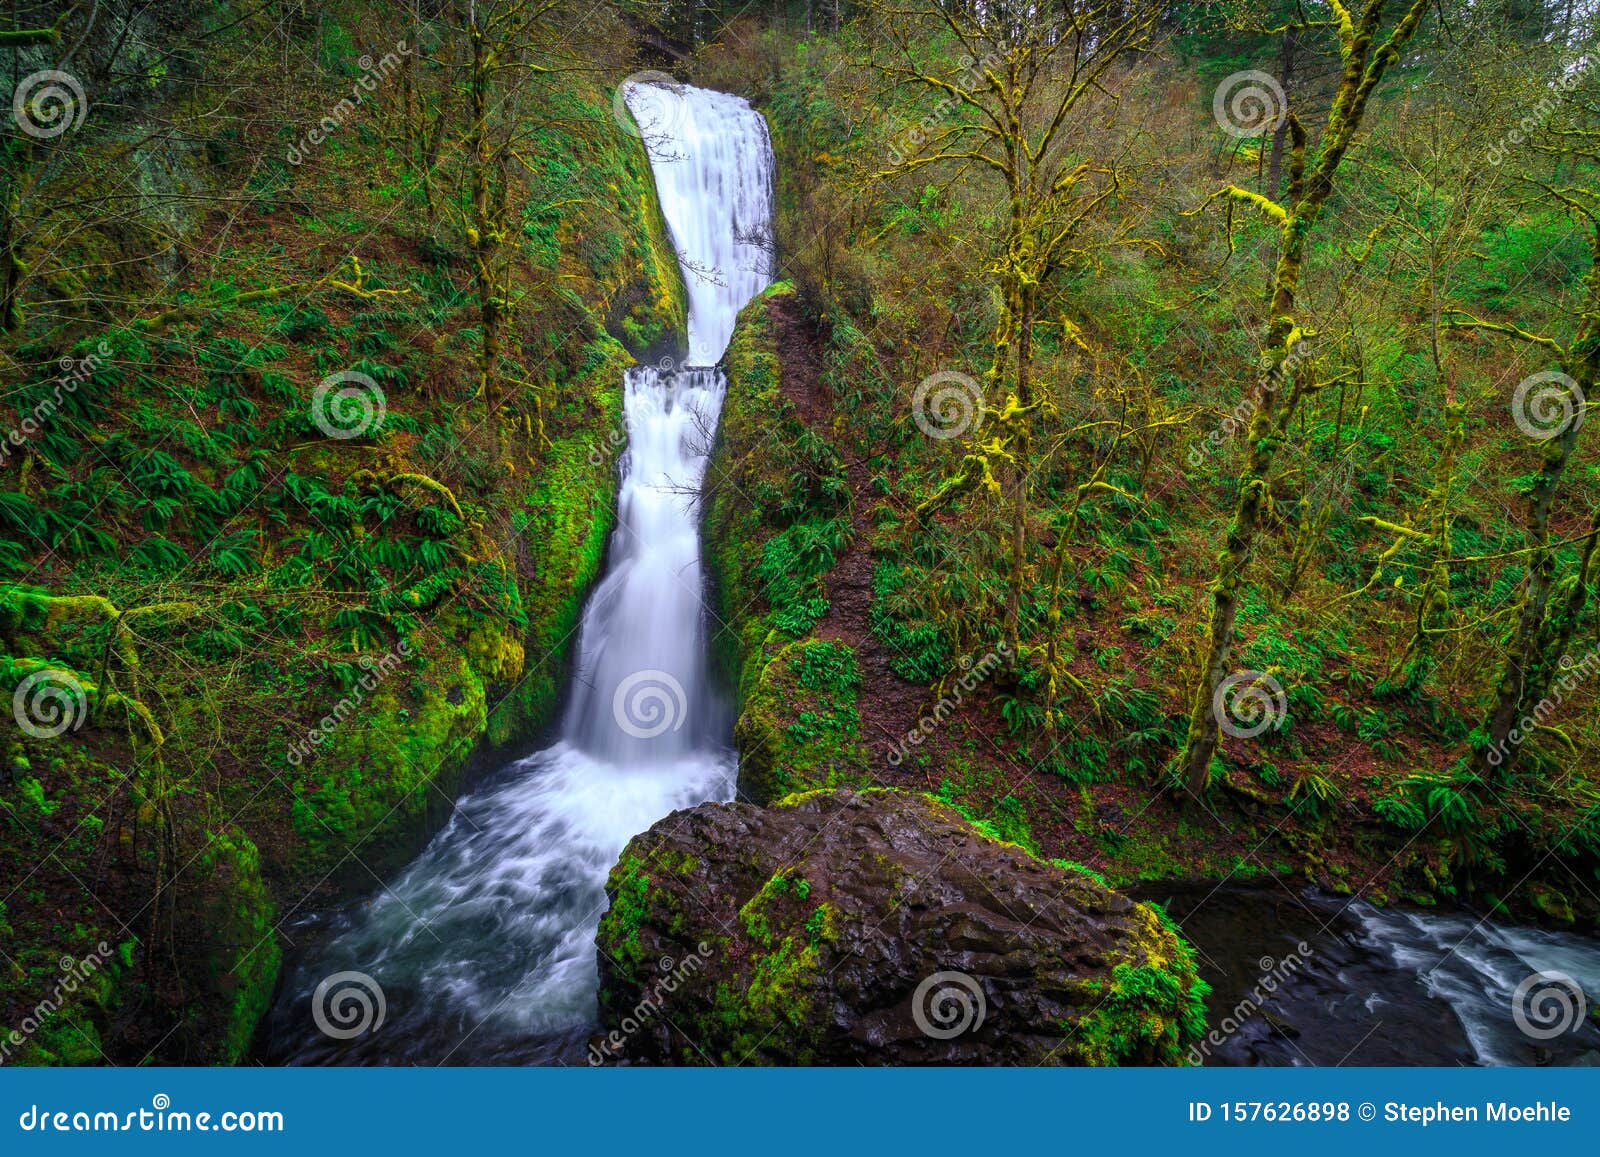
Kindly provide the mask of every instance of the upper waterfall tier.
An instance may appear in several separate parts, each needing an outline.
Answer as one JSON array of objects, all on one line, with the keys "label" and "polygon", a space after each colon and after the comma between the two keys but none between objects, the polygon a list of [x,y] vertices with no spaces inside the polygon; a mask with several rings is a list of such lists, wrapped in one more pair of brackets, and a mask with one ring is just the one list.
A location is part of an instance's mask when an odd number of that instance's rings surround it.
[{"label": "upper waterfall tier", "polygon": [[744,99],[723,93],[661,82],[628,81],[623,96],[645,140],[662,210],[679,257],[688,298],[687,365],[715,366],[727,348],[739,310],[771,282],[775,268],[772,222],[774,160],[765,120]]}]

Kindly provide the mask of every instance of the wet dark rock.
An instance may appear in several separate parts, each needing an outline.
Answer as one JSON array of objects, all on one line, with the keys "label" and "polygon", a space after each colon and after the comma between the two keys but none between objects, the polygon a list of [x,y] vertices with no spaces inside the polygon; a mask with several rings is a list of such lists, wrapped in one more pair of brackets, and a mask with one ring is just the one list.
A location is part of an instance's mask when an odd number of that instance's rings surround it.
[{"label": "wet dark rock", "polygon": [[1191,952],[1156,908],[1131,901],[1075,870],[1035,859],[1023,848],[986,838],[951,809],[922,794],[841,790],[792,796],[776,805],[708,804],[670,816],[630,843],[607,883],[612,905],[599,930],[602,1030],[590,1055],[594,1063],[1017,1064],[1178,1063],[1203,1031],[1202,996]]}]

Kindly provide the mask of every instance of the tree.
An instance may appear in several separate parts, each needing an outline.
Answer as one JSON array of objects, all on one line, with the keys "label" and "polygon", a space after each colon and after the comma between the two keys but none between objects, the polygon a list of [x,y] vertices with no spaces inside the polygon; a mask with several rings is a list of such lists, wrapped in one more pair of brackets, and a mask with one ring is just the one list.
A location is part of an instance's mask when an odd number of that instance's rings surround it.
[{"label": "tree", "polygon": [[1297,320],[1297,302],[1309,239],[1335,188],[1339,170],[1355,142],[1375,89],[1417,32],[1429,5],[1428,0],[1411,0],[1387,36],[1382,33],[1388,0],[1368,0],[1358,7],[1332,0],[1342,68],[1336,92],[1313,155],[1306,130],[1292,110],[1286,114],[1290,136],[1289,183],[1282,201],[1228,184],[1205,202],[1227,201],[1231,230],[1233,206],[1243,205],[1262,213],[1278,231],[1279,251],[1268,298],[1267,338],[1263,361],[1265,387],[1247,430],[1248,457],[1237,483],[1238,494],[1214,581],[1207,647],[1193,694],[1188,732],[1179,765],[1190,792],[1200,794],[1210,783],[1212,760],[1220,739],[1216,700],[1227,676],[1240,597],[1253,560],[1276,455],[1297,407],[1312,386],[1310,369],[1296,350],[1310,337]]},{"label": "tree", "polygon": [[508,168],[521,133],[521,103],[515,100],[524,79],[551,70],[535,58],[538,34],[561,0],[466,0],[463,32],[468,45],[465,76],[469,202],[463,227],[471,254],[482,331],[479,356],[480,392],[488,412],[494,416],[502,402],[499,387],[503,327],[510,307],[512,269],[500,253],[510,230],[507,196]]},{"label": "tree", "polygon": [[1010,492],[1009,577],[1003,630],[1012,665],[1021,657],[1021,600],[1028,573],[1028,488],[1033,464],[1032,427],[1042,399],[1034,379],[1034,330],[1042,291],[1053,276],[1082,253],[1085,230],[1121,190],[1118,160],[1089,154],[1092,144],[1074,135],[1075,119],[1106,86],[1114,66],[1146,47],[1160,6],[1143,0],[1103,0],[1042,12],[1035,4],[926,4],[881,0],[868,8],[879,19],[887,49],[873,63],[896,91],[909,90],[936,102],[922,129],[906,134],[903,148],[875,177],[887,179],[933,167],[973,167],[1001,189],[1007,221],[988,272],[998,290],[999,312],[982,390],[998,431],[984,440],[974,436],[957,471],[917,508],[919,515],[929,516],[970,491]]},{"label": "tree", "polygon": [[1600,96],[1592,90],[1574,95],[1565,115],[1552,121],[1532,147],[1552,161],[1549,174],[1526,174],[1523,179],[1571,214],[1588,235],[1591,265],[1582,282],[1572,338],[1563,340],[1459,312],[1452,320],[1454,327],[1492,333],[1543,352],[1557,368],[1524,378],[1512,402],[1515,419],[1542,444],[1540,464],[1526,491],[1528,514],[1526,568],[1516,618],[1491,706],[1477,738],[1474,760],[1480,776],[1511,774],[1519,744],[1512,734],[1526,729],[1531,718],[1536,729],[1544,726],[1540,705],[1558,674],[1589,598],[1596,542],[1600,537],[1600,511],[1591,516],[1591,527],[1581,538],[1577,570],[1558,581],[1559,546],[1551,537],[1551,513],[1578,445],[1587,403],[1600,379],[1600,196],[1591,179],[1600,160]]}]

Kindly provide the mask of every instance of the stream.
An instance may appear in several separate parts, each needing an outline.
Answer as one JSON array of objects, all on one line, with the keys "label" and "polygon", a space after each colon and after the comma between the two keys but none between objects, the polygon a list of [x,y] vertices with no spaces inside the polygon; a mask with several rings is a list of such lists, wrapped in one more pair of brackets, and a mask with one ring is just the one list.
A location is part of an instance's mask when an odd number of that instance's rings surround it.
[{"label": "stream", "polygon": [[[1208,1023],[1215,1031],[1247,1001],[1260,1007],[1231,1018],[1238,1024],[1202,1057],[1212,1065],[1316,1065],[1320,1066],[1600,1064],[1600,1025],[1573,1012],[1600,1002],[1600,937],[1490,922],[1468,912],[1389,908],[1314,891],[1297,893],[1273,884],[1172,890],[1155,886],[1135,893],[1139,899],[1161,901],[1198,951],[1201,974],[1215,989],[1208,1001]],[[1517,988],[1538,972],[1561,974],[1584,991],[1581,1000],[1564,984],[1536,983],[1519,999]],[[1519,1005],[1536,1036],[1523,1031],[1514,1014]]]}]

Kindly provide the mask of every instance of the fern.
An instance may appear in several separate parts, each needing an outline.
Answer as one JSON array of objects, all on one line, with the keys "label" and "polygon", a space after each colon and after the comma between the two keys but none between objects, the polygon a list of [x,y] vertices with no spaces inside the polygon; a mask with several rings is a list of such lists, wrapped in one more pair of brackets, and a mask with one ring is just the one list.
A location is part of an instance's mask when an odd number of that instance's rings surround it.
[{"label": "fern", "polygon": [[254,530],[243,530],[223,537],[213,545],[209,564],[222,575],[236,578],[253,572],[259,568],[253,553],[257,536]]},{"label": "fern", "polygon": [[129,560],[136,568],[146,572],[161,575],[173,574],[182,570],[188,562],[188,554],[174,543],[159,535],[152,535],[137,546],[129,554]]},{"label": "fern", "polygon": [[384,646],[387,640],[387,630],[388,624],[382,615],[367,607],[345,608],[335,614],[329,624],[330,630],[349,639],[351,649],[355,651],[374,649]]},{"label": "fern", "polygon": [[1398,794],[1386,794],[1372,800],[1373,811],[1386,822],[1402,830],[1412,832],[1420,830],[1424,826],[1427,817],[1422,808],[1414,800]]},{"label": "fern", "polygon": [[1307,771],[1300,774],[1291,787],[1288,797],[1292,810],[1316,818],[1320,816],[1323,808],[1341,793],[1338,786],[1331,780],[1319,773]]}]

